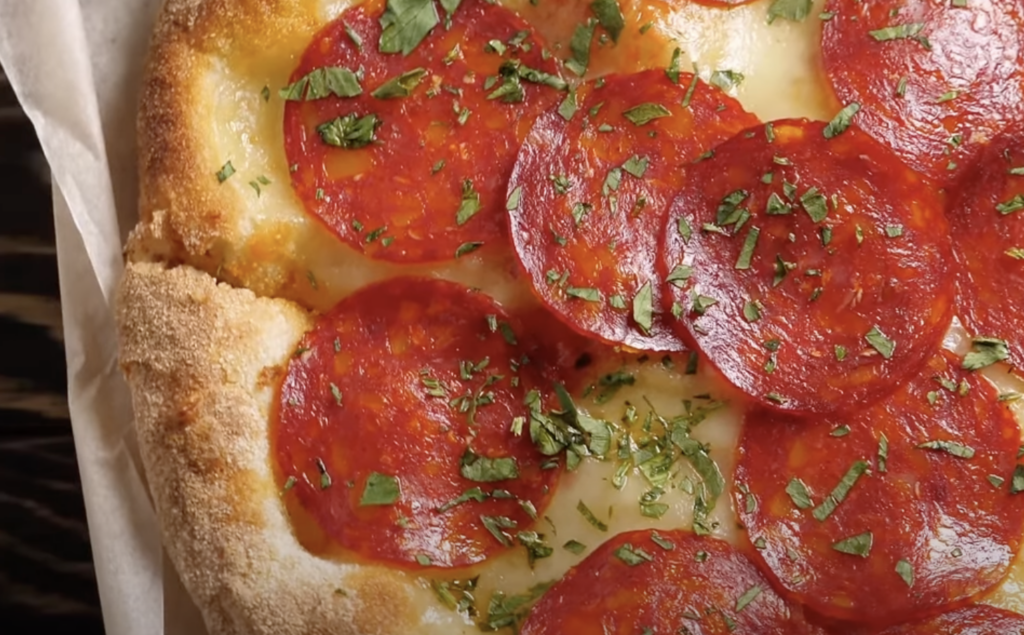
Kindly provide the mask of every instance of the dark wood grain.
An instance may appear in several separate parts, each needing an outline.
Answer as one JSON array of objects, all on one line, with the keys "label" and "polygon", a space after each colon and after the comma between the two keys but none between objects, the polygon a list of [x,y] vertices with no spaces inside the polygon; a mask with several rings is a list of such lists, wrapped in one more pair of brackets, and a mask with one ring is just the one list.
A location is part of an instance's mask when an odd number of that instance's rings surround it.
[{"label": "dark wood grain", "polygon": [[0,69],[0,189],[3,193],[0,217],[0,633],[15,635],[45,632],[86,634],[103,633],[79,475],[68,416],[66,371],[62,335],[49,175],[31,124],[25,119]]}]

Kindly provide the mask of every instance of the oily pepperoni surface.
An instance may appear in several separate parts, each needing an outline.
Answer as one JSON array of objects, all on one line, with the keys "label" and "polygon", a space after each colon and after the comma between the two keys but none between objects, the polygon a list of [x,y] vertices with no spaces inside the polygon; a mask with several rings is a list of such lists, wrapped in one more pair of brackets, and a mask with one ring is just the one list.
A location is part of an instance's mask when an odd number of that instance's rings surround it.
[{"label": "oily pepperoni surface", "polygon": [[829,140],[824,137],[824,124],[788,119],[749,130],[718,146],[713,157],[693,167],[670,212],[661,259],[666,301],[680,318],[672,323],[686,342],[699,348],[727,380],[767,407],[802,413],[836,411],[889,392],[918,368],[936,347],[951,318],[954,283],[945,271],[951,258],[947,225],[938,195],[883,147],[853,126]]},{"label": "oily pepperoni surface", "polygon": [[555,383],[563,385],[571,394],[576,394],[606,367],[624,357],[611,346],[597,340],[585,337],[570,328],[558,319],[545,307],[538,305],[517,310],[513,315],[513,325],[532,370],[532,376],[541,382],[537,388],[542,392],[550,392]]},{"label": "oily pepperoni surface", "polygon": [[[510,519],[515,524],[502,530],[513,537],[534,522],[519,501],[531,503],[543,513],[560,471],[540,467],[544,460],[526,435],[516,436],[509,430],[514,417],[527,415],[521,382],[512,380],[520,371],[521,348],[509,344],[498,327],[509,320],[491,298],[451,282],[422,278],[397,278],[368,287],[345,299],[318,321],[291,362],[280,393],[275,433],[276,457],[283,478],[297,478],[289,491],[330,537],[350,552],[371,561],[411,567],[458,567],[477,563],[506,547],[483,524],[482,517]],[[470,480],[459,471],[467,451],[489,459],[514,459],[519,477],[501,480]],[[382,477],[398,482],[399,494],[390,504],[363,505],[364,497]],[[487,493],[505,489],[505,497],[466,502],[439,512],[442,507],[477,486]]]},{"label": "oily pepperoni surface", "polygon": [[825,10],[836,15],[823,24],[822,43],[824,67],[839,99],[844,105],[856,101],[862,108],[856,121],[867,132],[892,149],[909,165],[939,183],[947,183],[965,170],[982,147],[1010,123],[1024,117],[1024,4],[1021,0],[967,0],[964,4],[947,0],[889,0],[869,2],[854,0],[830,0]]},{"label": "oily pepperoni surface", "polygon": [[878,635],[1019,635],[1024,633],[1024,616],[1001,609],[985,605],[977,605],[947,613],[925,621],[893,627],[876,634]]},{"label": "oily pepperoni surface", "polygon": [[999,137],[985,150],[975,167],[965,176],[952,198],[947,214],[952,228],[954,253],[962,266],[959,279],[958,314],[973,335],[1001,338],[1009,343],[1009,361],[1018,368],[1024,368],[1024,317],[1019,299],[1019,290],[1024,287],[1024,127],[1017,126],[1015,130]]},{"label": "oily pepperoni surface", "polygon": [[746,557],[725,542],[679,530],[663,532],[639,530],[619,534],[603,544],[547,591],[533,609],[521,630],[522,635],[635,635],[643,632],[652,635],[674,635],[684,633],[692,635],[794,635],[820,632],[795,615]]},{"label": "oily pepperoni surface", "polygon": [[[563,91],[522,79],[522,100],[516,104],[488,98],[503,83],[495,80],[502,63],[518,59],[524,67],[556,75],[556,61],[542,58],[542,47],[527,24],[510,11],[482,0],[463,0],[453,17],[450,29],[445,27],[445,10],[436,5],[441,22],[409,55],[379,53],[381,1],[350,9],[316,36],[292,76],[292,82],[319,68],[339,66],[362,71],[362,94],[354,98],[335,98],[288,103],[285,114],[285,144],[294,187],[309,212],[321,220],[346,243],[376,259],[398,262],[429,262],[455,258],[456,250],[469,243],[504,243],[504,190],[520,145],[536,115],[565,95]],[[322,124],[353,113],[361,117],[374,113],[381,122],[372,144],[356,150],[327,146],[316,129]],[[417,68],[427,71],[408,97],[382,99],[371,94],[388,81]],[[359,48],[350,36],[349,29],[362,40]]]},{"label": "oily pepperoni surface", "polygon": [[[655,264],[658,240],[671,197],[683,182],[684,168],[713,146],[758,121],[734,100],[715,87],[697,82],[687,107],[681,107],[694,76],[681,72],[677,85],[661,69],[626,75],[612,75],[581,87],[576,97],[578,107],[567,122],[564,107],[541,114],[524,143],[509,184],[511,235],[518,255],[540,299],[565,322],[582,333],[638,350],[679,351],[685,348],[662,318]],[[647,109],[663,116],[654,119],[640,118]]]},{"label": "oily pepperoni surface", "polygon": [[[1024,498],[1010,492],[1020,438],[1018,423],[990,384],[978,374],[960,369],[960,359],[943,350],[929,361],[923,371],[888,398],[843,417],[818,417],[806,420],[764,410],[749,410],[739,444],[734,499],[757,560],[783,594],[827,617],[882,626],[912,621],[964,602],[999,583],[1015,558],[1024,528]],[[917,446],[934,442],[958,443],[960,455],[938,448],[926,449]]]}]

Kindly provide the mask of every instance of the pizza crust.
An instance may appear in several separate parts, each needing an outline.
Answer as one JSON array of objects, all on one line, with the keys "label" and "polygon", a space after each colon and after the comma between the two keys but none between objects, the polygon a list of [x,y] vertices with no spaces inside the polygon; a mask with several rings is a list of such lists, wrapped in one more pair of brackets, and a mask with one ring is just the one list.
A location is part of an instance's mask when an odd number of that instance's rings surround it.
[{"label": "pizza crust", "polygon": [[141,454],[168,552],[212,633],[227,635],[404,635],[410,633],[460,633],[466,625],[456,614],[429,609],[434,602],[429,590],[404,573],[373,566],[322,560],[305,551],[296,539],[273,476],[269,429],[277,379],[313,317],[288,301],[257,298],[252,292],[217,284],[213,278],[188,266],[169,268],[156,264],[129,264],[117,298],[121,366],[132,392]]},{"label": "pizza crust", "polygon": [[[340,246],[328,231],[308,217],[290,187],[281,126],[284,104],[275,94],[284,85],[313,33],[350,2],[338,2],[329,8],[314,0],[168,0],[158,18],[143,82],[138,122],[139,142],[140,222],[130,235],[126,249],[130,260],[187,263],[263,295],[289,297],[316,307],[316,289],[306,282],[307,272],[321,268],[318,262]],[[248,184],[261,175],[272,181],[259,194]],[[216,175],[229,160],[236,172],[222,183]],[[275,96],[267,101],[261,96],[264,85]]]}]

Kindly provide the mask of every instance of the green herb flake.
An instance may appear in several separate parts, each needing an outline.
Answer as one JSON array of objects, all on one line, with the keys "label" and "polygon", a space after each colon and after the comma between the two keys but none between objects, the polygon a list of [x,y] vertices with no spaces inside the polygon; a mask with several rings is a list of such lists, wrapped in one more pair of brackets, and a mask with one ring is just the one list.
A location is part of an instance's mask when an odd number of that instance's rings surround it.
[{"label": "green herb flake", "polygon": [[432,564],[432,560],[430,556],[425,554],[416,554],[415,559],[418,564],[424,567],[430,566]]},{"label": "green herb flake", "polygon": [[896,343],[883,334],[881,330],[875,325],[865,336],[865,340],[879,353],[887,360],[892,358],[896,347]]},{"label": "green herb flake", "polygon": [[591,302],[600,302],[602,297],[600,291],[594,288],[586,288],[566,287],[566,293],[568,296],[577,298]]},{"label": "green herb flake", "polygon": [[569,121],[573,118],[578,109],[575,89],[568,91],[566,97],[559,106],[558,113],[564,120]]},{"label": "green herb flake", "polygon": [[915,580],[913,566],[906,560],[902,559],[897,562],[895,569],[896,572],[909,588],[912,588]]},{"label": "green herb flake", "polygon": [[584,544],[575,540],[568,540],[563,546],[564,549],[575,555],[581,555],[588,547]]},{"label": "green herb flake", "polygon": [[668,78],[675,84],[679,85],[681,49],[676,47],[673,52],[670,63],[665,72]]},{"label": "green herb flake", "polygon": [[668,540],[664,538],[656,532],[652,532],[651,537],[652,542],[653,542],[662,549],[667,551],[671,551],[675,548],[675,544]]},{"label": "green herb flake", "polygon": [[693,270],[692,266],[683,264],[675,267],[666,279],[666,282],[681,288],[685,286],[685,282],[692,276]]},{"label": "green herb flake", "polygon": [[847,130],[851,124],[854,116],[860,111],[861,107],[859,103],[855,102],[851,102],[839,111],[831,121],[826,126],[823,131],[823,134],[826,139],[832,139]]},{"label": "green herb flake", "polygon": [[627,110],[622,113],[624,117],[636,126],[643,126],[658,118],[670,117],[672,114],[666,107],[660,104],[647,102],[636,106]]},{"label": "green herb flake", "polygon": [[792,206],[784,202],[780,196],[776,192],[772,192],[767,200],[766,205],[765,213],[769,215],[784,215],[792,213]]},{"label": "green herb flake", "polygon": [[323,490],[329,489],[333,485],[332,479],[323,460],[317,457],[316,464],[320,477],[320,489]]},{"label": "green herb flake", "polygon": [[714,298],[699,294],[697,294],[692,297],[692,306],[691,304],[692,311],[698,315],[704,315],[708,309],[717,304],[719,302]]},{"label": "green herb flake", "polygon": [[589,63],[591,42],[596,29],[597,24],[597,20],[590,20],[577,26],[570,41],[570,51],[571,55],[570,59],[565,62],[565,66],[572,72],[579,76],[583,76],[586,72]]},{"label": "green herb flake", "polygon": [[554,582],[547,582],[532,586],[525,594],[507,596],[501,591],[495,591],[488,603],[487,613],[479,625],[481,630],[488,631],[496,631],[508,628],[517,630],[518,624],[524,620],[529,612],[530,606],[540,598]]},{"label": "green herb flake", "polygon": [[639,328],[646,335],[650,335],[651,329],[653,325],[653,317],[654,313],[653,302],[653,292],[651,282],[646,282],[636,294],[633,299],[632,306],[633,318]]},{"label": "green herb flake", "polygon": [[336,405],[342,405],[342,394],[340,390],[337,385],[332,382],[329,385],[331,393]]},{"label": "green herb flake", "polygon": [[1014,470],[1011,477],[1010,493],[1015,495],[1024,490],[1024,465],[1017,465]]},{"label": "green herb flake", "polygon": [[811,187],[807,192],[800,197],[801,204],[814,223],[822,222],[828,215],[829,211],[828,209],[827,200],[815,187]]},{"label": "green herb flake", "polygon": [[745,591],[737,600],[735,607],[735,611],[738,613],[742,611],[761,594],[763,590],[760,585],[754,585]]},{"label": "green herb flake", "polygon": [[793,22],[802,22],[809,14],[812,7],[812,0],[774,0],[768,9],[767,18],[767,23],[772,24],[776,19],[781,18]]},{"label": "green herb flake", "polygon": [[467,448],[460,461],[460,474],[468,480],[475,482],[489,483],[513,479],[519,476],[518,466],[515,457],[502,457],[490,458],[478,455]]},{"label": "green herb flake", "polygon": [[847,356],[847,349],[843,346],[837,344],[834,348],[834,353],[837,361],[843,361]]},{"label": "green herb flake", "polygon": [[475,487],[465,491],[459,496],[443,505],[435,510],[439,513],[444,513],[457,506],[471,501],[482,502],[486,500],[490,496],[479,487]]},{"label": "green herb flake", "polygon": [[619,547],[614,553],[615,556],[631,567],[637,566],[646,562],[650,562],[654,560],[653,556],[641,548],[635,547],[628,543]]},{"label": "green herb flake", "polygon": [[613,42],[617,42],[620,35],[625,26],[624,16],[617,0],[595,0],[589,5],[597,18],[598,22],[608,33],[611,37]]},{"label": "green herb flake", "polygon": [[580,500],[577,506],[577,511],[594,527],[600,531],[607,532],[608,528],[607,524],[598,519],[588,507]]},{"label": "green herb flake", "polygon": [[808,509],[814,506],[808,489],[803,481],[794,476],[789,482],[785,490],[790,497],[794,505],[800,509]]},{"label": "green herb flake", "polygon": [[472,180],[467,179],[463,182],[462,191],[462,197],[459,209],[456,214],[456,222],[458,226],[464,225],[482,209],[479,193],[475,191]]},{"label": "green herb flake", "polygon": [[762,319],[762,314],[760,304],[755,301],[748,301],[744,304],[743,313],[744,319],[748,322],[752,323]]},{"label": "green herb flake", "polygon": [[1004,478],[997,475],[988,475],[987,478],[988,482],[996,489],[1000,489],[1005,482]]},{"label": "green herb flake", "polygon": [[969,459],[973,458],[975,454],[975,450],[969,446],[960,443],[955,441],[945,440],[930,440],[915,446],[919,449],[922,449],[945,452],[955,457],[965,459]]},{"label": "green herb flake", "polygon": [[383,122],[374,114],[359,116],[352,113],[320,124],[316,129],[323,142],[327,145],[344,149],[357,149],[365,147],[374,141],[376,131]]},{"label": "green herb flake", "polygon": [[359,504],[361,506],[382,506],[391,505],[397,502],[400,497],[400,484],[396,477],[375,472],[368,476]]},{"label": "green herb flake", "polygon": [[971,371],[978,370],[1005,360],[1009,357],[1009,347],[1005,340],[988,337],[973,338],[971,344],[971,351],[963,358],[962,368]]},{"label": "green herb flake", "polygon": [[342,98],[356,97],[362,94],[362,89],[357,75],[348,69],[341,67],[322,67],[314,70],[287,86],[279,90],[279,96],[286,101],[309,101],[323,99],[330,96]]},{"label": "green herb flake", "polygon": [[467,242],[460,245],[455,252],[455,258],[458,259],[479,249],[485,243],[477,241]]},{"label": "green herb flake", "polygon": [[358,33],[349,25],[347,23],[343,23],[347,35],[353,43],[357,50],[361,52],[363,49],[363,43],[362,39]]},{"label": "green herb flake", "polygon": [[843,437],[848,435],[851,432],[850,427],[844,424],[839,426],[835,428],[830,432],[830,436],[835,437]]},{"label": "green herb flake", "polygon": [[846,473],[830,494],[813,510],[812,514],[819,522],[823,522],[833,513],[840,503],[844,500],[858,480],[868,469],[868,463],[864,461],[860,460],[853,463]]},{"label": "green herb flake", "polygon": [[700,80],[699,76],[696,73],[696,67],[694,67],[694,73],[688,86],[687,90],[681,103],[681,107],[688,108],[690,105],[697,86]]},{"label": "green herb flake", "polygon": [[745,78],[744,74],[731,70],[715,70],[711,75],[709,79],[709,83],[727,92],[739,86]]},{"label": "green herb flake", "polygon": [[384,11],[379,20],[382,31],[379,41],[379,50],[383,53],[401,53],[407,57],[434,28],[441,22],[433,0],[388,0]]},{"label": "green herb flake", "polygon": [[512,538],[502,530],[506,529],[514,529],[518,524],[513,520],[503,516],[494,517],[492,516],[480,515],[481,522],[491,535],[502,545],[508,547],[512,547]]},{"label": "green herb flake", "polygon": [[216,174],[219,184],[224,182],[233,175],[234,175],[236,171],[231,161],[227,161]]},{"label": "green herb flake", "polygon": [[873,534],[869,531],[837,542],[832,545],[833,549],[839,552],[864,558],[869,557],[873,542]]},{"label": "green herb flake", "polygon": [[649,165],[649,158],[634,155],[623,164],[622,169],[627,173],[639,179],[643,177]]},{"label": "green herb flake", "polygon": [[759,227],[751,227],[748,231],[739,255],[735,264],[735,269],[742,270],[746,270],[750,268],[754,252],[760,232]]},{"label": "green herb flake", "polygon": [[996,205],[996,209],[1003,215],[1007,215],[1024,209],[1024,194],[1017,194],[1016,196],[1006,201]]},{"label": "green herb flake", "polygon": [[372,96],[379,99],[391,99],[408,97],[427,74],[427,70],[423,68],[418,68],[405,72],[387,81],[371,93]]},{"label": "green herb flake", "polygon": [[925,25],[924,23],[912,23],[889,26],[881,29],[869,31],[869,35],[877,42],[882,42],[903,39],[909,39],[917,37],[923,29]]}]

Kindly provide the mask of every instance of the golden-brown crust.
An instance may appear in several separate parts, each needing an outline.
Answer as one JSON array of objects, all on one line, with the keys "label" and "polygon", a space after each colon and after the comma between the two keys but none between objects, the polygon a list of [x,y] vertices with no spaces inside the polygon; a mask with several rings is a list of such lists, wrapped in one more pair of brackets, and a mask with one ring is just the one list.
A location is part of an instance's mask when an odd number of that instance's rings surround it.
[{"label": "golden-brown crust", "polygon": [[[253,82],[264,80],[274,90],[284,84],[306,41],[326,20],[316,0],[168,0],[158,19],[143,80],[138,122],[139,144],[140,223],[131,234],[126,250],[130,260],[187,263],[245,286],[262,295],[288,295],[288,289],[298,289],[296,270],[303,274],[302,250],[294,244],[303,239],[302,232],[326,233],[301,215],[301,205],[292,197],[267,220],[259,222],[259,231],[251,231],[253,194],[246,182],[257,175],[245,173],[246,168],[273,175],[281,188],[288,187],[282,147],[268,148],[269,159],[258,165],[238,165],[239,174],[222,184],[216,174],[234,152],[217,141],[235,123],[218,112],[219,85],[226,81]],[[261,119],[279,121],[283,105],[276,99],[267,101]],[[248,97],[254,102],[263,101],[257,86]],[[257,135],[257,131],[240,131],[238,136]]]},{"label": "golden-brown crust", "polygon": [[213,635],[395,635],[411,633],[456,633],[462,630],[455,614],[438,616],[441,623],[426,622],[437,614],[426,609],[430,593],[406,574],[381,568],[322,560],[305,551],[295,538],[273,477],[269,429],[276,385],[265,380],[283,366],[312,322],[311,315],[288,301],[257,298],[251,291],[233,289],[192,268],[130,263],[117,298],[121,366],[132,392],[141,453],[168,551]]}]

